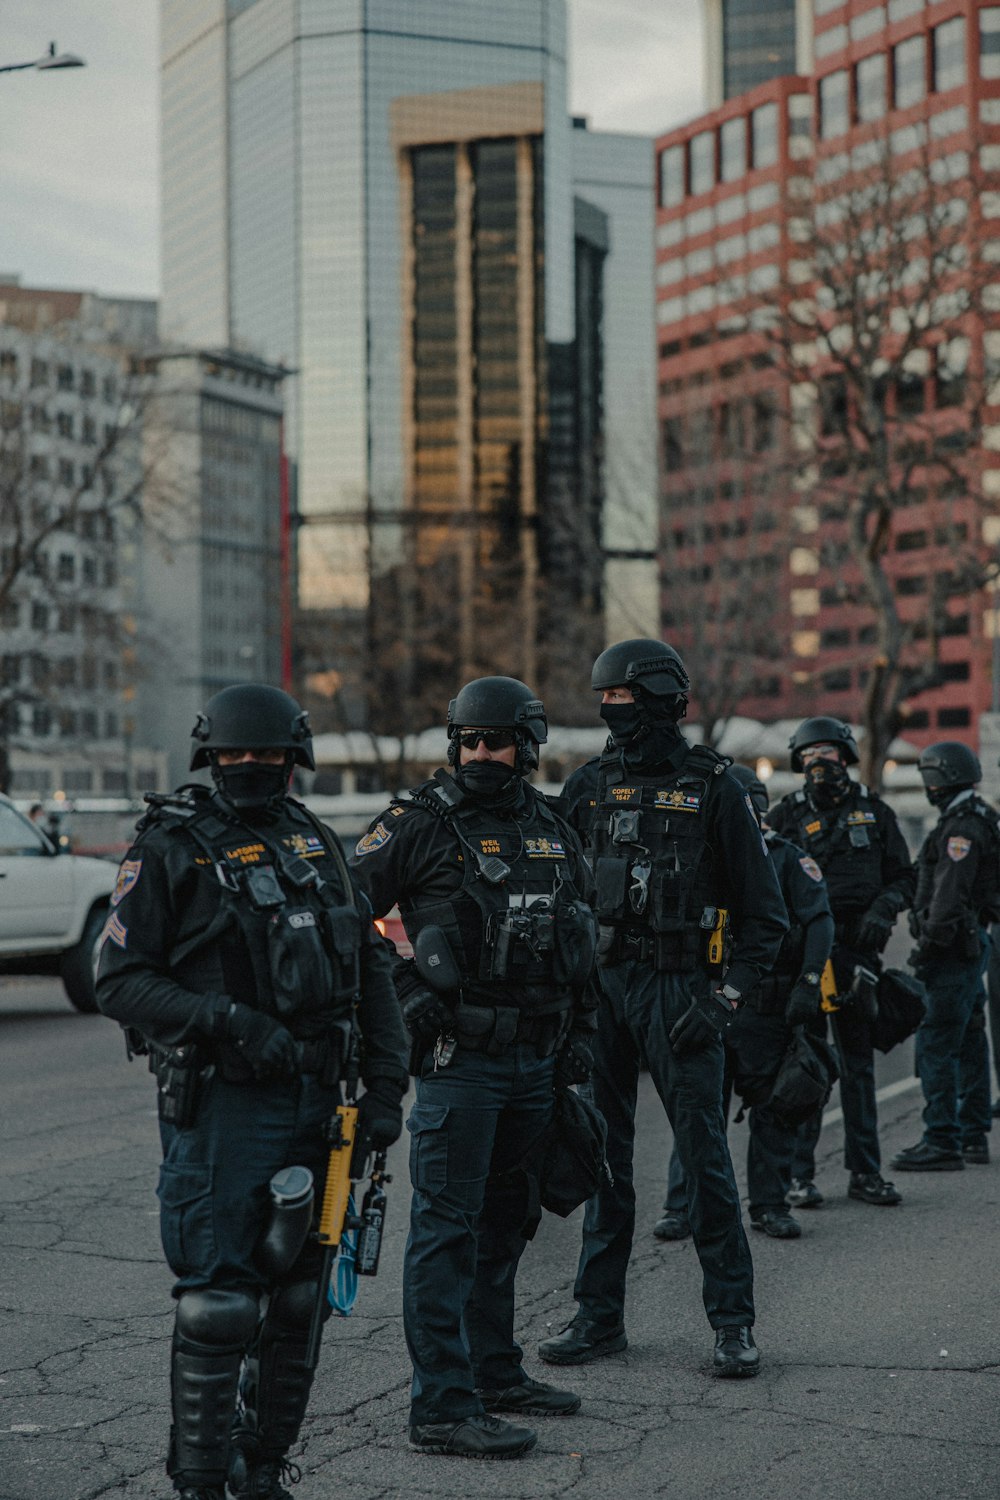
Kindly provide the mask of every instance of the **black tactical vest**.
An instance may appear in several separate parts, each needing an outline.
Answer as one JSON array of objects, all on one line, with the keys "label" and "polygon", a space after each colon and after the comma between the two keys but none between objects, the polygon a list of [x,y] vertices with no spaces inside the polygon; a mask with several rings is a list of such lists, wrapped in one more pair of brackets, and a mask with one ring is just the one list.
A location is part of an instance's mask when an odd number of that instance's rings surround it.
[{"label": "black tactical vest", "polygon": [[534,804],[531,819],[506,818],[481,800],[467,797],[452,777],[442,773],[420,786],[395,805],[421,805],[444,820],[462,847],[462,887],[446,901],[405,911],[406,929],[412,941],[423,927],[434,924],[444,930],[461,969],[464,992],[489,1004],[505,1004],[540,1012],[568,1008],[574,990],[583,986],[591,972],[596,945],[596,923],[573,880],[568,827],[547,803],[526,789]]},{"label": "black tactical vest", "polygon": [[[157,799],[139,828],[156,825],[192,840],[219,884],[221,899],[217,920],[173,957],[178,965],[189,961],[197,947],[241,939],[249,954],[256,991],[255,1005],[280,1019],[296,1038],[307,1040],[328,1035],[332,1024],[349,1021],[360,987],[361,920],[343,854],[322,825],[302,808],[314,832],[307,836],[277,824],[265,832],[244,823],[201,787],[186,787],[170,798]],[[321,877],[311,860],[285,846],[300,838],[326,850],[337,867],[341,883],[336,887]]]},{"label": "black tactical vest", "polygon": [[823,872],[835,921],[839,924],[868,910],[884,888],[882,869],[883,855],[882,837],[876,812],[876,799],[866,788],[856,783],[845,803],[825,811],[816,810],[803,791],[795,792],[792,801],[796,829],[793,841],[816,860]]},{"label": "black tactical vest", "polygon": [[641,775],[625,765],[621,750],[613,748],[602,755],[589,841],[597,889],[598,922],[624,932],[648,935],[652,941],[651,955],[658,971],[689,972],[708,967],[708,938],[717,921],[714,855],[706,834],[707,806],[713,777],[723,773],[731,762],[705,746],[691,746],[680,770]]}]

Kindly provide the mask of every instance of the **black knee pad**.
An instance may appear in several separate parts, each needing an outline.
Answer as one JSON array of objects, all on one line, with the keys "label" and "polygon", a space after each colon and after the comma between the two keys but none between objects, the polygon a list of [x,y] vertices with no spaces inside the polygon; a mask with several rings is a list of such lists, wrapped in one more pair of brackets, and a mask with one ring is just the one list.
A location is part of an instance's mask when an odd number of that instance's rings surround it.
[{"label": "black knee pad", "polygon": [[258,1318],[258,1300],[248,1293],[236,1290],[206,1288],[184,1292],[178,1300],[175,1326],[178,1339],[185,1344],[223,1350],[244,1349],[253,1338]]}]

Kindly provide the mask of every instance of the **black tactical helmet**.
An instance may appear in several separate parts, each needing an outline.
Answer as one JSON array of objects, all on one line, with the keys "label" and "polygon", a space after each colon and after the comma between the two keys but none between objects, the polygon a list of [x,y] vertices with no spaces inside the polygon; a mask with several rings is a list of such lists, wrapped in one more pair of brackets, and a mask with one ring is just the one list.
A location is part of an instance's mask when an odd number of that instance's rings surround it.
[{"label": "black tactical helmet", "polygon": [[766,787],[754,770],[743,764],[735,763],[728,768],[730,776],[736,779],[749,797],[759,815],[763,818],[769,809],[769,795]]},{"label": "black tactical helmet", "polygon": [[682,660],[676,650],[664,642],[649,638],[634,638],[611,645],[600,654],[593,665],[591,681],[592,690],[603,691],[620,686],[631,688],[635,685],[658,697],[672,696],[689,691],[690,681]]},{"label": "black tactical helmet", "polygon": [[539,760],[537,747],[547,741],[547,723],[544,706],[527,685],[519,680],[504,676],[478,678],[464,686],[448,706],[449,761],[454,765],[458,759],[458,733],[463,728],[494,728],[511,729],[516,732],[518,749],[517,769],[523,771],[537,768]]},{"label": "black tactical helmet", "polygon": [[237,684],[224,689],[214,695],[199,714],[193,730],[190,769],[195,770],[211,764],[212,752],[220,750],[282,748],[289,752],[294,762],[311,770],[315,769],[308,715],[292,697],[279,689],[261,684]]},{"label": "black tactical helmet", "polygon": [[933,744],[922,751],[919,758],[918,767],[925,788],[952,787],[959,788],[975,786],[982,780],[982,766],[976,754],[967,746],[960,742],[946,741]]},{"label": "black tactical helmet", "polygon": [[835,745],[841,750],[845,764],[849,766],[858,763],[860,757],[854,734],[849,724],[839,719],[821,716],[806,719],[799,724],[789,742],[791,770],[798,772],[803,770],[801,751],[815,744],[827,743]]}]

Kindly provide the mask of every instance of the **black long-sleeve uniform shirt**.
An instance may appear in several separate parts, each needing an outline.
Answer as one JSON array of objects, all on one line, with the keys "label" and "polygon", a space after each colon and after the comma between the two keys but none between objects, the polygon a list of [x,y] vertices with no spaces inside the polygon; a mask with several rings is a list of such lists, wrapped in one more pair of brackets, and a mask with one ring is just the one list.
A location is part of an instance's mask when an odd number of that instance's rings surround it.
[{"label": "black long-sleeve uniform shirt", "polygon": [[793,979],[806,972],[820,973],[829,957],[834,937],[834,922],[825,881],[817,863],[799,847],[775,833],[768,826],[765,830],[765,837],[792,927],[775,966],[776,970]]},{"label": "black long-sleeve uniform shirt", "polygon": [[[715,905],[729,909],[734,935],[733,950],[725,981],[744,994],[772,968],[789,923],[777,878],[755,815],[741,787],[733,777],[726,774],[711,776],[704,814],[706,838],[713,858],[713,880],[718,884]],[[600,757],[586,763],[567,778],[562,795],[569,820],[587,847],[599,788]],[[682,770],[689,747],[682,739],[664,766],[640,764],[633,769],[644,778],[662,774],[676,775]]]},{"label": "black long-sleeve uniform shirt", "polygon": [[[103,1014],[140,1032],[147,1040],[169,1048],[200,1040],[221,1048],[230,1002],[257,1005],[256,981],[249,952],[209,860],[185,829],[154,823],[142,831],[124,861],[102,938],[97,977],[97,1002]],[[403,1082],[408,1078],[408,1044],[392,980],[390,960],[369,915],[362,921],[361,988],[357,1017],[362,1043],[362,1074],[366,1083],[379,1076]],[[233,843],[246,849],[243,863],[266,857],[254,836],[258,829],[268,840],[310,860],[323,880],[342,890],[340,868],[302,808],[289,797],[278,814],[254,822],[242,816],[234,823]],[[363,912],[368,899],[359,895]]]},{"label": "black long-sleeve uniform shirt", "polygon": [[914,901],[914,912],[921,940],[943,948],[952,947],[961,931],[973,925],[984,925],[997,916],[1000,839],[998,813],[972,791],[961,793],[942,811],[938,822],[927,835],[917,857],[917,889]]}]

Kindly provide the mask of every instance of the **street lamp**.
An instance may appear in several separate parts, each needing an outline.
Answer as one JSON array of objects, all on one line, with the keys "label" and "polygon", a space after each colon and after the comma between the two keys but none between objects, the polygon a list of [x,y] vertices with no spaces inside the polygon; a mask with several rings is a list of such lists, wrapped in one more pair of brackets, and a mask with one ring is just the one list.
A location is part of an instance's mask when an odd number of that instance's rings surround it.
[{"label": "street lamp", "polygon": [[83,58],[71,53],[57,53],[55,41],[49,44],[48,52],[38,59],[18,64],[8,65],[0,65],[0,72],[6,72],[30,69],[47,70],[82,67],[86,64]]}]

